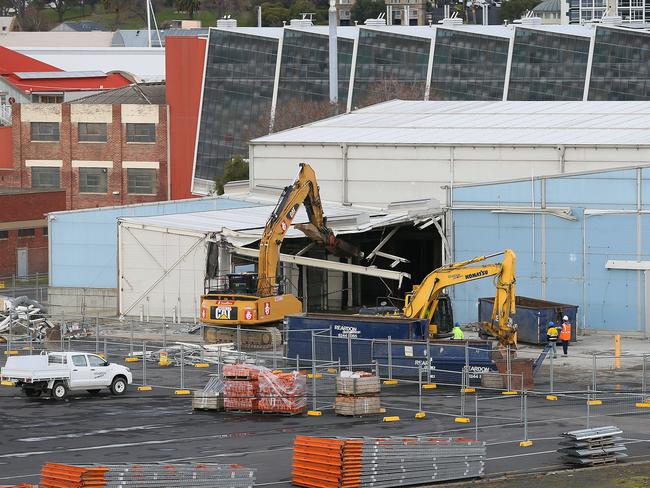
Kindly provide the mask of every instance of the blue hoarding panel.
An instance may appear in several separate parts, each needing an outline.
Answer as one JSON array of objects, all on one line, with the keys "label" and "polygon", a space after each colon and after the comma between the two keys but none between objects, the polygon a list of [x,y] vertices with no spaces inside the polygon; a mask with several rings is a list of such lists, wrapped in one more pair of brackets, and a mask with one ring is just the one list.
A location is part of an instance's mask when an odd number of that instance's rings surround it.
[{"label": "blue hoarding panel", "polygon": [[117,218],[151,216],[255,206],[255,204],[222,198],[206,198],[180,201],[160,202],[153,204],[135,205],[56,213],[51,215],[50,250],[50,285],[60,287],[105,288],[117,288]]}]

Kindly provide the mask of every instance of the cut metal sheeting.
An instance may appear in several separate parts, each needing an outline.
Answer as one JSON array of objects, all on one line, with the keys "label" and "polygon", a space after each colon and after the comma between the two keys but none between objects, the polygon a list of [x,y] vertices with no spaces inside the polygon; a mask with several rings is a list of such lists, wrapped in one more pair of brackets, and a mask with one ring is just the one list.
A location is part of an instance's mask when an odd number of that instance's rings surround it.
[{"label": "cut metal sheeting", "polygon": [[567,439],[560,443],[563,447],[557,451],[563,455],[566,462],[572,464],[585,466],[614,463],[619,460],[627,457],[626,448],[621,442],[623,440],[617,435],[622,434],[622,430],[614,426],[609,426],[597,428],[578,430],[564,433],[561,435]]}]

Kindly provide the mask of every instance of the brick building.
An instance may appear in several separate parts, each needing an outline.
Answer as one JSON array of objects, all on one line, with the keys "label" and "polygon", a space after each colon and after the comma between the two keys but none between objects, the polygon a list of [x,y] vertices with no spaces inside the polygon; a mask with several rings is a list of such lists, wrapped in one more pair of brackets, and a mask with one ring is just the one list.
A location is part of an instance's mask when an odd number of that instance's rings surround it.
[{"label": "brick building", "polygon": [[30,274],[48,272],[48,226],[45,214],[52,211],[62,210],[66,209],[66,201],[65,192],[61,190],[42,190],[0,189],[0,277],[16,274],[20,277]]},{"label": "brick building", "polygon": [[131,86],[88,97],[69,104],[17,104],[13,106],[12,123],[13,167],[0,172],[0,186],[28,189],[61,189],[66,191],[66,209],[77,209],[158,201],[167,199],[167,108],[164,102],[164,85],[158,89],[163,99],[145,95],[141,87]]},{"label": "brick building", "polygon": [[[65,104],[47,103],[13,104],[11,126],[0,128],[0,202],[5,211],[0,210],[0,274],[47,272],[47,235],[44,214],[55,211],[154,202],[168,199],[168,110],[165,101],[165,85],[157,83],[130,86],[108,91]],[[23,215],[22,208],[32,211],[27,218]],[[42,258],[37,258],[37,246],[40,250]],[[32,220],[43,220],[32,225]]]}]

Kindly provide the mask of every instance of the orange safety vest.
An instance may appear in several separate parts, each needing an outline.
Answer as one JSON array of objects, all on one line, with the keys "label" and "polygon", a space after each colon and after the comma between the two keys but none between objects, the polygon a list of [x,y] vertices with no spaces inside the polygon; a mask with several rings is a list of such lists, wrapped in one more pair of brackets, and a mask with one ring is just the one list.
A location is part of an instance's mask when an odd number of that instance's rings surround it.
[{"label": "orange safety vest", "polygon": [[569,323],[563,323],[562,325],[562,329],[559,335],[560,340],[565,341],[570,341],[571,339],[571,324]]}]

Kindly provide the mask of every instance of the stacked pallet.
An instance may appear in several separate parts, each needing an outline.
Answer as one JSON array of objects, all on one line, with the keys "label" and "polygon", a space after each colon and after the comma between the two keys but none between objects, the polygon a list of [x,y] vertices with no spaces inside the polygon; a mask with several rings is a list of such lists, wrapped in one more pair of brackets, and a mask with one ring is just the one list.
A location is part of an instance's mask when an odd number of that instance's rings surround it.
[{"label": "stacked pallet", "polygon": [[208,381],[203,390],[195,390],[193,393],[193,397],[192,406],[194,410],[213,410],[220,411],[224,409],[224,401],[223,394],[225,386],[219,375],[215,374],[211,374]]},{"label": "stacked pallet", "polygon": [[200,464],[122,464],[95,466],[82,465],[76,466],[57,464],[47,464],[43,467],[40,487],[51,488],[102,487],[113,488],[130,486],[137,487],[145,486],[153,488],[161,488],[186,486],[199,487],[230,488],[252,488],[255,483],[256,470],[236,465]]},{"label": "stacked pallet", "polygon": [[295,440],[292,476],[293,484],[309,488],[335,488],[390,487],[479,477],[483,474],[486,452],[485,443],[466,439],[421,437],[415,438],[379,438],[333,439],[298,436]]},{"label": "stacked pallet", "polygon": [[287,373],[273,372],[267,368],[261,366],[247,365],[226,365],[222,371],[225,379],[223,392],[224,396],[224,409],[228,411],[279,413],[292,415],[304,413],[307,409],[306,394],[306,380],[304,376],[296,372]]},{"label": "stacked pallet", "polygon": [[337,393],[335,407],[336,414],[348,416],[359,416],[376,414],[380,413],[381,408],[380,399],[380,382],[378,377],[366,372],[353,372],[342,371],[336,380],[336,385]]},{"label": "stacked pallet", "polygon": [[259,381],[259,407],[260,411],[270,413],[280,413],[292,415],[303,413],[307,410],[306,393],[306,377],[297,372],[285,373],[273,373],[267,370],[260,372]]},{"label": "stacked pallet", "polygon": [[243,365],[225,365],[223,369],[224,383],[224,409],[228,411],[236,411],[253,412],[258,410],[259,372],[257,368],[253,366]]},{"label": "stacked pallet", "polygon": [[615,463],[619,460],[627,457],[625,445],[621,443],[622,439],[618,436],[623,431],[614,426],[607,426],[598,428],[578,430],[569,432],[562,434],[566,439],[559,444],[565,446],[557,451],[562,454],[564,459],[567,463],[582,466],[590,466],[604,464]]}]

